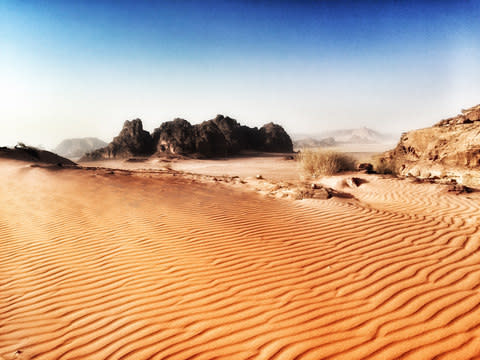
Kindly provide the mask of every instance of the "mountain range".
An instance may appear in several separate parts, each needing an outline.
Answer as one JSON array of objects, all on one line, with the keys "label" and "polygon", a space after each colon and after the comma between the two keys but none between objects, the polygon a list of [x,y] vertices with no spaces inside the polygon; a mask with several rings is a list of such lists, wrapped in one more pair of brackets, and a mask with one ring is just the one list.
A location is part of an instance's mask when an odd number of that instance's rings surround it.
[{"label": "mountain range", "polygon": [[397,141],[398,137],[392,134],[381,133],[366,127],[360,127],[362,128],[348,129],[342,129],[320,132],[320,133],[305,135],[307,134],[292,134],[294,145],[296,148],[303,147],[328,147],[346,144],[393,144]]},{"label": "mountain range", "polygon": [[67,158],[72,159],[76,159],[82,157],[84,154],[106,146],[107,146],[107,143],[97,138],[91,137],[85,138],[78,138],[66,139],[61,142],[53,151],[55,153]]}]

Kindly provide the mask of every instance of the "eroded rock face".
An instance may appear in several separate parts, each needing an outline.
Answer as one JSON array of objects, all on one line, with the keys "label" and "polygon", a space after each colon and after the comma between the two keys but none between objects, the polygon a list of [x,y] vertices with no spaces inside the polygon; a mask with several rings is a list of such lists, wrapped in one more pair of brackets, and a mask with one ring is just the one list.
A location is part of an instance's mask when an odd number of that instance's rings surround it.
[{"label": "eroded rock face", "polygon": [[260,130],[261,137],[264,139],[263,150],[269,152],[293,152],[293,145],[290,137],[283,128],[279,125],[275,124],[271,122],[272,123],[265,124]]},{"label": "eroded rock face", "polygon": [[125,158],[135,156],[149,156],[153,154],[155,149],[153,140],[149,132],[143,130],[143,125],[140,119],[126,120],[119,135],[113,139],[113,141],[105,147],[86,154],[81,160],[93,160],[119,158]]},{"label": "eroded rock face", "polygon": [[195,135],[194,127],[187,121],[183,119],[177,118],[172,121],[163,123],[159,128],[155,129],[152,136],[153,140],[156,145],[156,152],[168,152],[182,155],[196,152]]},{"label": "eroded rock face", "polygon": [[[172,121],[164,123],[158,128],[154,130],[153,136],[153,140],[156,145],[156,149],[157,153],[162,153],[184,155],[197,154],[209,157],[214,156],[224,156],[230,153],[227,143],[226,137],[219,127],[213,120],[207,121],[197,125],[192,125],[186,120],[178,118]],[[226,126],[224,132],[230,133]]]},{"label": "eroded rock face", "polygon": [[95,160],[117,158],[123,158],[139,156],[149,156],[155,153],[159,154],[189,155],[205,157],[223,157],[235,154],[245,150],[273,152],[293,152],[292,142],[289,136],[281,126],[271,123],[264,126],[260,129],[240,125],[235,119],[218,114],[215,118],[192,126],[188,121],[178,118],[162,124],[159,128],[155,129],[152,135],[144,130],[140,119],[125,122],[120,134],[107,146],[87,154],[80,160]]},{"label": "eroded rock face", "polygon": [[450,179],[454,179],[462,183],[476,186],[480,185],[480,104],[467,110],[463,110],[461,115],[441,121],[433,127],[411,131],[402,135],[396,148],[383,154],[381,160],[394,163],[397,171],[401,175],[408,175],[425,178],[432,177]]},{"label": "eroded rock face", "polygon": [[439,126],[446,127],[456,125],[467,124],[475,122],[480,120],[480,104],[471,108],[462,110],[463,113],[451,118],[445,119],[436,124],[435,126]]},{"label": "eroded rock face", "polygon": [[196,153],[203,155],[207,157],[224,156],[229,155],[228,149],[227,142],[223,133],[214,122],[210,121],[206,121],[202,123],[194,126],[194,138],[196,150]]},{"label": "eroded rock face", "polygon": [[157,145],[156,149],[158,154],[200,155],[206,157],[222,157],[235,154],[245,150],[276,152],[292,152],[293,148],[291,139],[281,126],[271,123],[266,125],[260,129],[240,125],[235,119],[218,114],[214,119],[209,120],[197,125],[191,125],[186,120],[180,119],[165,123],[154,131],[153,138]]}]

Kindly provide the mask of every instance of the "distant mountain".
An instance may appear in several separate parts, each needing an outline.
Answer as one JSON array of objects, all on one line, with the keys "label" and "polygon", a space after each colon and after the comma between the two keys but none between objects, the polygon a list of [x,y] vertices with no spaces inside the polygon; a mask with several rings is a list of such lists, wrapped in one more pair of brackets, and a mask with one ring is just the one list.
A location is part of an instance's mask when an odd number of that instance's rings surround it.
[{"label": "distant mountain", "polygon": [[305,137],[307,138],[303,138],[296,140],[293,141],[294,148],[298,149],[305,148],[326,147],[332,147],[338,145],[338,144],[333,137],[330,137],[322,139],[317,139],[310,137]]},{"label": "distant mountain", "polygon": [[64,157],[71,158],[78,158],[82,157],[85,153],[93,151],[100,148],[105,147],[107,143],[97,138],[75,138],[73,139],[67,139],[62,141],[54,150],[54,152]]},{"label": "distant mountain", "polygon": [[385,134],[376,131],[366,127],[351,129],[336,130],[322,133],[322,137],[333,137],[336,142],[343,143],[368,144],[380,144],[395,141],[395,137]]},{"label": "distant mountain", "polygon": [[[326,145],[329,146],[334,146],[344,144],[392,144],[396,142],[396,137],[393,135],[381,133],[366,127],[351,129],[342,129],[322,132],[314,135],[305,136],[300,134],[294,137],[295,143],[304,143],[313,140],[321,142],[328,139],[328,142],[332,142],[332,145]],[[333,139],[333,142],[330,140]]]}]

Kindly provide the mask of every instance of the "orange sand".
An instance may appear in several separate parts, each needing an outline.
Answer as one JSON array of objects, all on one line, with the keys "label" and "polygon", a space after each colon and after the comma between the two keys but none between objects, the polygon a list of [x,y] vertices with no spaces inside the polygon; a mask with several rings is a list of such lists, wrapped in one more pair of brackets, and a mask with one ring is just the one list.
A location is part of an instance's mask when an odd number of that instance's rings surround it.
[{"label": "orange sand", "polygon": [[480,358],[480,195],[447,195],[441,186],[362,175],[369,182],[349,191],[358,199],[305,200],[301,201],[276,200],[224,185],[198,182],[169,174],[135,174],[80,170],[55,171],[28,167],[23,163],[0,162],[0,359],[328,359],[461,359]]}]

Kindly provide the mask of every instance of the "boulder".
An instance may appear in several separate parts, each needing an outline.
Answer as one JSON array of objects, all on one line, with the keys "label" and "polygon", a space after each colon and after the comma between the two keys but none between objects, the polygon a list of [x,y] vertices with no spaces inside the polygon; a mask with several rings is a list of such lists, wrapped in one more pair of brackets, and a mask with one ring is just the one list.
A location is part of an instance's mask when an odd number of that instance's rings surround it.
[{"label": "boulder", "polygon": [[366,182],[365,180],[357,177],[350,177],[345,179],[345,183],[348,187],[352,188],[356,188],[362,184]]},{"label": "boulder", "polygon": [[374,168],[372,164],[368,163],[360,163],[358,166],[358,170],[361,171],[363,171],[369,174],[373,173],[374,172]]},{"label": "boulder", "polygon": [[447,191],[449,192],[453,192],[458,194],[465,193],[469,193],[474,192],[474,189],[464,185],[458,184],[450,184],[449,186],[448,184]]}]

